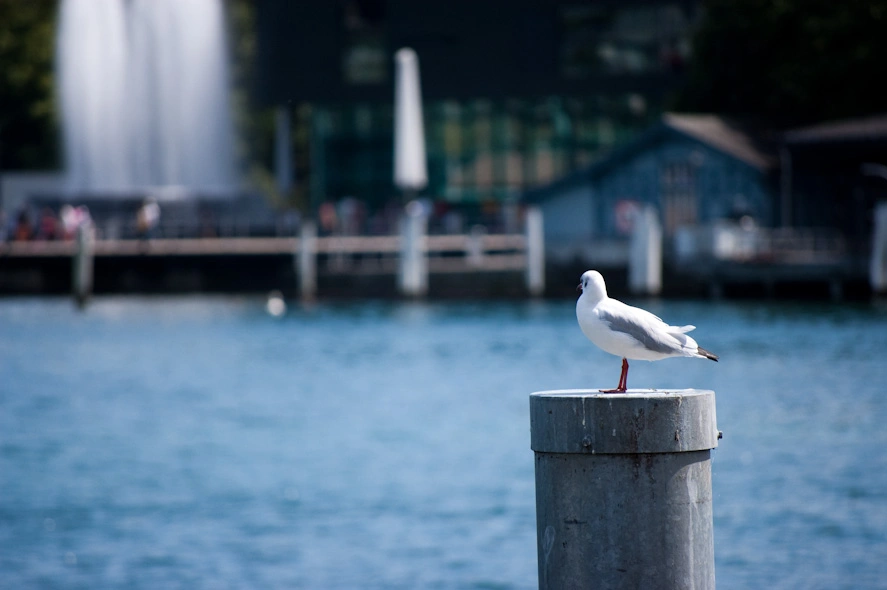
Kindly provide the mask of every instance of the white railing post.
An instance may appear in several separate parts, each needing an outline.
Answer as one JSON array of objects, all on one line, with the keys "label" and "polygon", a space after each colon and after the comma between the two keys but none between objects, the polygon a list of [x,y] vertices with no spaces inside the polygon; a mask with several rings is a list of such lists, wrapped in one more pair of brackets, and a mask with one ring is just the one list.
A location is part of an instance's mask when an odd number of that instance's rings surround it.
[{"label": "white railing post", "polygon": [[317,290],[317,273],[316,269],[317,247],[317,231],[315,221],[305,220],[301,227],[297,261],[298,259],[299,292],[303,300],[313,300]]},{"label": "white railing post", "polygon": [[466,242],[466,260],[469,267],[479,268],[483,266],[485,251],[483,241],[486,234],[486,228],[480,224],[472,226]]},{"label": "white railing post", "polygon": [[634,294],[652,295],[660,294],[662,287],[662,230],[656,211],[651,207],[645,207],[638,214],[635,220],[633,233],[631,237],[629,261],[629,287]]},{"label": "white railing post", "polygon": [[91,221],[81,222],[76,231],[76,248],[72,262],[72,291],[76,305],[81,309],[85,306],[92,294],[93,288],[94,262],[95,232]]},{"label": "white railing post", "polygon": [[533,296],[541,296],[545,289],[545,257],[544,234],[543,215],[539,207],[531,207],[526,212],[526,281],[528,292]]},{"label": "white railing post", "polygon": [[428,269],[426,249],[427,218],[420,204],[413,200],[408,204],[400,221],[400,249],[398,283],[401,294],[410,297],[422,297],[427,293],[428,285]]},{"label": "white railing post", "polygon": [[869,275],[871,290],[877,294],[884,293],[887,289],[887,203],[879,203],[876,207],[874,214],[874,229],[872,239]]}]

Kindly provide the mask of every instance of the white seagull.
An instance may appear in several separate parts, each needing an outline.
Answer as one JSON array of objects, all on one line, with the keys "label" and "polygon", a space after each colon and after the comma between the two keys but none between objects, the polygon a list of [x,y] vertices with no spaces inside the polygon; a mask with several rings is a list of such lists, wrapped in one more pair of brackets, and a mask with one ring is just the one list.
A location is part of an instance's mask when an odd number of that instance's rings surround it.
[{"label": "white seagull", "polygon": [[695,330],[695,326],[671,326],[650,312],[608,297],[604,280],[599,272],[590,269],[583,274],[578,287],[582,292],[577,302],[576,312],[579,325],[586,337],[604,351],[622,358],[622,371],[617,389],[600,391],[604,393],[625,393],[627,389],[628,359],[653,361],[673,357],[686,357],[705,358],[718,362],[718,356],[698,346],[697,342],[685,333]]}]

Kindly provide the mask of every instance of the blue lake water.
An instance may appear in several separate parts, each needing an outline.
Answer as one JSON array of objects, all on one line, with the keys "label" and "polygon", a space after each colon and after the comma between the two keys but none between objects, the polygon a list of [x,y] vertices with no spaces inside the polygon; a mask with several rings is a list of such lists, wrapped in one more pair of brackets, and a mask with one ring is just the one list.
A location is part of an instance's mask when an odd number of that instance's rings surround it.
[{"label": "blue lake water", "polygon": [[[536,390],[616,386],[620,361],[594,348],[577,329],[572,302],[421,304],[385,303],[322,304],[274,318],[265,313],[262,298],[189,297],[181,298],[99,298],[82,314],[65,299],[0,299],[0,588],[113,588],[528,589],[537,587],[533,457],[529,445],[528,395]],[[631,364],[629,387],[714,389],[722,441],[713,455],[716,573],[719,589],[887,589],[887,309],[869,305],[649,301],[642,304],[673,324],[695,323],[700,344],[722,356],[719,364],[690,358]]]}]

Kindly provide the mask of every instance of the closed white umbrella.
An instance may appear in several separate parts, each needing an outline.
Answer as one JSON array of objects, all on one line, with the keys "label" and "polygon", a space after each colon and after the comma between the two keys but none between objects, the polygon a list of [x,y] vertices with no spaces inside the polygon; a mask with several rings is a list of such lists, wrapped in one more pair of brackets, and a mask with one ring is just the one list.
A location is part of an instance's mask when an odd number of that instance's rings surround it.
[{"label": "closed white umbrella", "polygon": [[422,104],[418,58],[414,50],[407,48],[402,48],[395,53],[396,74],[395,81],[395,126],[394,149],[394,183],[398,188],[407,193],[420,191],[428,185]]}]

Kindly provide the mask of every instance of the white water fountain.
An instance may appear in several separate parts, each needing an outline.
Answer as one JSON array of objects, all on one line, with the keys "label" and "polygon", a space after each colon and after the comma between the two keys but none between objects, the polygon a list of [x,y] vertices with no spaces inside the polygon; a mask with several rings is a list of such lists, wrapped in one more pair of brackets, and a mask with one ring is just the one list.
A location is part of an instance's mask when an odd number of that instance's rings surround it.
[{"label": "white water fountain", "polygon": [[69,194],[124,197],[157,190],[205,196],[233,196],[239,184],[234,159],[234,133],[230,105],[224,7],[220,0],[61,0],[56,61],[66,167],[66,189]]}]

